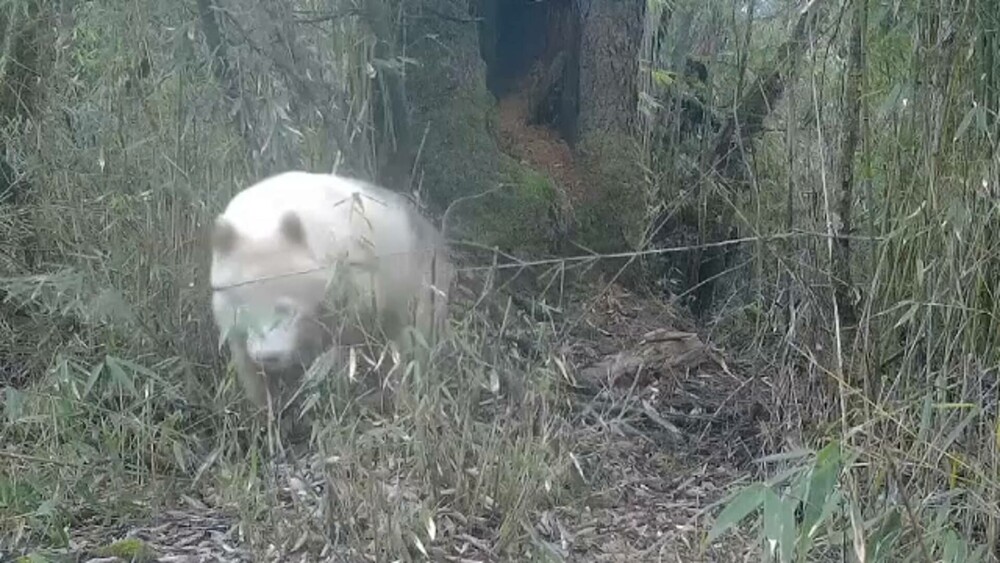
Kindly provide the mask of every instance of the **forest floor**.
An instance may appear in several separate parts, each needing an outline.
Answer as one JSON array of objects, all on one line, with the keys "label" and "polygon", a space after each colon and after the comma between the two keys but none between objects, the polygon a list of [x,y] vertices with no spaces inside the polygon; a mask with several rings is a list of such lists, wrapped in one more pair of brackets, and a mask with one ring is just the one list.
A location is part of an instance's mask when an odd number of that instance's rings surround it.
[{"label": "forest floor", "polygon": [[[661,300],[640,296],[609,283],[600,296],[590,303],[564,354],[583,391],[575,408],[582,420],[565,440],[573,444],[582,495],[566,505],[535,513],[525,531],[565,561],[612,562],[665,561],[676,562],[756,560],[757,547],[754,538],[730,532],[709,546],[701,543],[712,521],[706,510],[729,493],[730,484],[748,476],[750,460],[760,452],[759,418],[763,408],[752,392],[755,385],[742,366],[699,338],[693,322]],[[232,502],[207,493],[197,499],[182,494],[177,505],[158,508],[155,518],[113,524],[100,521],[72,528],[70,552],[91,563],[120,561],[107,546],[121,546],[123,539],[136,539],[162,562],[227,561],[374,561],[362,555],[336,553],[331,545],[318,545],[304,530],[299,537],[290,530],[275,530],[275,543],[263,553],[240,537],[245,525]],[[291,527],[299,526],[303,516],[321,510],[323,479],[318,476],[323,462],[314,454],[294,463],[278,463],[283,502],[274,508],[286,514]],[[491,550],[498,530],[470,523],[441,532],[437,543],[427,546],[432,561],[511,561]]]},{"label": "forest floor", "polygon": [[[694,320],[661,298],[635,294],[614,283],[597,283],[573,307],[580,314],[560,353],[575,381],[571,421],[564,442],[570,445],[577,478],[573,497],[565,504],[531,512],[520,524],[533,545],[546,545],[556,560],[598,562],[670,561],[675,562],[756,560],[759,547],[755,538],[731,532],[708,546],[702,541],[712,522],[713,504],[727,496],[731,485],[753,475],[752,460],[763,452],[762,427],[766,411],[750,367],[704,341]],[[261,537],[258,523],[254,542],[247,537],[248,524],[256,519],[231,498],[206,486],[198,498],[188,494],[171,495],[170,504],[145,511],[154,516],[110,522],[102,518],[77,523],[68,531],[69,547],[60,551],[72,560],[106,563],[128,560],[142,550],[148,561],[374,561],[372,554],[340,553],[324,539],[323,525],[302,524],[318,517],[332,492],[324,496],[323,460],[315,453],[275,463],[279,499],[266,521],[283,523]],[[570,202],[580,196],[587,180],[575,169],[571,149],[549,128],[528,125],[523,117],[528,103],[522,95],[499,101],[501,145],[516,148],[515,158],[553,178]],[[429,554],[413,560],[474,562],[512,560],[493,551],[500,532],[497,524],[453,514],[451,519],[439,518],[437,540],[421,547]],[[396,503],[409,492],[396,490]]]},{"label": "forest floor", "polygon": [[[553,180],[568,201],[575,202],[583,198],[587,183],[582,172],[576,167],[572,150],[556,131],[544,125],[530,124],[528,118],[530,103],[528,92],[531,88],[526,84],[498,101],[498,140],[501,147],[509,155],[535,170],[545,174]],[[529,77],[525,82],[531,82]]]}]

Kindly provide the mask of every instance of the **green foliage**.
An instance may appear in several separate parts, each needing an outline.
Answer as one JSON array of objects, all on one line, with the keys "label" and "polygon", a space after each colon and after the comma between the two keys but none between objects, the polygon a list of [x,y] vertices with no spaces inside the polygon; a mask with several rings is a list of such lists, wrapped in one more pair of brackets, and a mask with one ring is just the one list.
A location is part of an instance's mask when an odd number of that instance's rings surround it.
[{"label": "green foliage", "polygon": [[[782,563],[790,562],[794,553],[803,558],[809,551],[821,526],[830,515],[840,498],[835,489],[842,466],[839,443],[833,442],[816,455],[811,465],[802,466],[793,473],[784,473],[782,481],[754,484],[744,489],[732,498],[720,514],[708,536],[707,541],[713,541],[720,535],[737,524],[752,513],[762,509],[762,539],[770,556]],[[786,479],[790,481],[786,487],[779,487]],[[797,510],[802,516],[796,518]]]},{"label": "green foliage", "polygon": [[[980,547],[981,531],[993,527],[993,507],[977,499],[997,496],[996,423],[993,368],[998,358],[996,236],[997,215],[996,104],[998,60],[994,35],[996,4],[991,2],[936,8],[910,1],[891,5],[868,2],[859,147],[855,154],[838,154],[849,124],[844,119],[845,38],[850,35],[851,17],[820,16],[837,31],[812,37],[811,54],[793,72],[780,101],[769,109],[767,131],[746,145],[746,186],[722,194],[742,235],[762,238],[746,247],[749,263],[729,276],[747,289],[713,319],[713,332],[725,344],[759,358],[762,371],[778,370],[772,400],[779,418],[802,442],[813,442],[815,430],[835,421],[851,431],[840,439],[867,462],[848,470],[852,487],[841,486],[832,528],[822,548],[843,557],[853,544],[866,546],[868,560],[975,560],[976,553],[993,548],[991,537]],[[854,168],[850,253],[860,323],[850,330],[836,331],[832,294],[830,231],[840,229],[841,170],[847,160]],[[754,76],[768,69],[769,47],[784,39],[796,15],[748,26],[747,18],[733,13],[737,31],[750,45],[718,56],[747,59],[750,71],[743,79],[744,92],[757,86]],[[739,64],[712,66],[717,109],[729,117]],[[740,503],[754,504],[763,534],[776,535],[782,528],[762,514],[776,499],[759,487],[746,491]],[[771,489],[780,501],[788,489]],[[707,5],[693,19],[713,13]],[[941,505],[926,499],[949,499]]]},{"label": "green foliage", "polygon": [[959,537],[947,522],[904,522],[901,507],[893,506],[866,521],[861,519],[861,510],[867,503],[852,494],[853,487],[845,487],[842,477],[843,471],[849,471],[861,453],[852,449],[844,450],[840,442],[834,439],[816,454],[802,451],[765,457],[760,462],[780,462],[801,461],[768,481],[751,484],[737,491],[726,500],[705,540],[712,543],[752,515],[759,515],[754,521],[766,560],[781,563],[807,561],[845,541],[852,546],[856,556],[872,563],[920,558],[929,553],[946,561],[963,562],[983,561],[985,546],[972,547],[968,541]]},{"label": "green foliage", "polygon": [[645,183],[640,164],[641,160],[634,141],[628,137],[605,134],[592,135],[579,143],[578,150],[582,167],[587,171],[587,177],[591,183],[584,201],[575,209],[579,238],[589,248],[600,253],[617,252],[639,249],[644,242],[642,238],[648,223]]},{"label": "green foliage", "polygon": [[557,196],[551,179],[525,166],[517,164],[512,159],[504,158],[503,163],[510,180],[502,188],[463,206],[466,215],[465,224],[470,233],[470,237],[475,243],[489,247],[497,247],[504,251],[531,256],[545,255],[551,250],[555,233],[552,222],[553,214],[557,204]]},{"label": "green foliage", "polygon": [[152,548],[142,541],[136,538],[131,538],[116,542],[107,546],[101,547],[95,550],[97,555],[103,557],[114,557],[124,559],[136,563],[142,563],[154,561],[158,558],[156,552]]},{"label": "green foliage", "polygon": [[27,555],[21,556],[15,559],[16,563],[61,563],[67,559],[66,557],[52,556],[47,556],[40,553],[31,553]]},{"label": "green foliage", "polygon": [[82,513],[107,513],[117,517],[143,510],[130,500],[130,495],[138,495],[152,472],[164,477],[190,470],[198,443],[190,411],[180,408],[186,403],[176,384],[158,374],[169,374],[169,363],[149,369],[134,362],[109,356],[91,366],[69,358],[57,358],[48,372],[24,389],[5,388],[0,412],[5,420],[0,431],[0,442],[18,445],[9,463],[0,465],[0,514],[6,515],[0,529],[7,531],[24,527],[35,540],[48,535],[49,541],[62,546],[64,530]]}]

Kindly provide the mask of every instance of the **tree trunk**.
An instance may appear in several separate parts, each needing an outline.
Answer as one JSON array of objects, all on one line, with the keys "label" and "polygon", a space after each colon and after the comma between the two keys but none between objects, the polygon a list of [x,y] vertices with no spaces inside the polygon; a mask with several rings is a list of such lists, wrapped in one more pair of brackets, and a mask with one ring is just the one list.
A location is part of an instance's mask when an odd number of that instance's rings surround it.
[{"label": "tree trunk", "polygon": [[414,0],[406,4],[406,37],[411,38],[403,55],[418,60],[419,70],[407,74],[406,87],[412,112],[410,124],[415,142],[418,147],[414,188],[421,187],[433,207],[442,209],[456,198],[493,189],[501,182],[500,166],[501,154],[495,139],[488,133],[490,114],[495,102],[486,85],[486,65],[480,53],[480,18],[470,14],[468,0]]},{"label": "tree trunk", "polygon": [[851,329],[856,323],[856,313],[852,297],[853,285],[850,267],[851,253],[849,236],[852,229],[853,188],[854,180],[854,156],[860,139],[860,117],[863,71],[864,67],[863,54],[863,38],[866,21],[867,0],[855,0],[855,4],[849,50],[849,64],[844,93],[845,110],[844,115],[845,129],[840,153],[840,170],[841,190],[837,210],[840,220],[840,227],[834,248],[832,268],[835,280],[835,297],[842,327]]},{"label": "tree trunk", "polygon": [[576,0],[581,26],[579,62],[579,115],[577,123],[577,137],[582,138],[595,131],[631,131],[636,113],[638,96],[637,88],[638,54],[643,35],[644,0]]},{"label": "tree trunk", "polygon": [[375,90],[376,94],[373,111],[375,116],[377,156],[376,177],[377,183],[399,191],[408,191],[415,149],[410,129],[404,86],[404,74],[402,65],[397,59],[397,40],[392,23],[392,6],[385,0],[367,0],[364,5],[364,16],[376,40],[374,57],[379,66]]}]

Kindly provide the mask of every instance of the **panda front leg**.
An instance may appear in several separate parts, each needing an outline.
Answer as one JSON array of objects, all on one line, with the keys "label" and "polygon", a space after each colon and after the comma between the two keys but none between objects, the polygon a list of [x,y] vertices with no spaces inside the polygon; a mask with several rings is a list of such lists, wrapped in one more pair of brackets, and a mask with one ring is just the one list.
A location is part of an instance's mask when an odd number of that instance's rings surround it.
[{"label": "panda front leg", "polygon": [[268,403],[268,391],[266,377],[258,367],[252,361],[244,343],[230,339],[229,344],[231,359],[235,367],[237,376],[248,398],[256,407],[266,410]]},{"label": "panda front leg", "polygon": [[[246,347],[245,342],[230,340],[230,346],[231,356],[238,378],[248,398],[256,408],[256,415],[263,415],[267,421],[266,430],[268,449],[271,455],[276,456],[281,460],[286,454],[281,434],[286,431],[281,429],[282,414],[279,410],[281,403],[279,386],[257,365],[252,361]],[[293,438],[302,434],[303,430],[293,423],[291,430]]]}]

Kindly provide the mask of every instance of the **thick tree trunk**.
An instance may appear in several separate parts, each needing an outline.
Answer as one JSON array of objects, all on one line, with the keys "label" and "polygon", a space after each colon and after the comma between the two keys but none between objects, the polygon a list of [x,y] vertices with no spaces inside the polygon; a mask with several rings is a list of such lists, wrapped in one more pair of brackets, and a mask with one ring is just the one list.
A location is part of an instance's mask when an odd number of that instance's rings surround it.
[{"label": "thick tree trunk", "polygon": [[638,96],[637,88],[638,53],[643,34],[643,22],[646,0],[576,0],[581,26],[579,62],[579,98],[578,137],[582,138],[595,131],[631,131],[636,113]]},{"label": "thick tree trunk", "polygon": [[480,17],[470,14],[468,0],[415,0],[406,4],[406,35],[410,40],[405,56],[416,59],[420,66],[418,71],[408,73],[406,86],[411,108],[411,124],[414,140],[418,147],[414,187],[422,187],[434,207],[443,208],[456,198],[495,189],[501,180],[500,167],[501,154],[494,138],[488,133],[490,114],[495,101],[486,87],[486,65],[480,53]]}]

